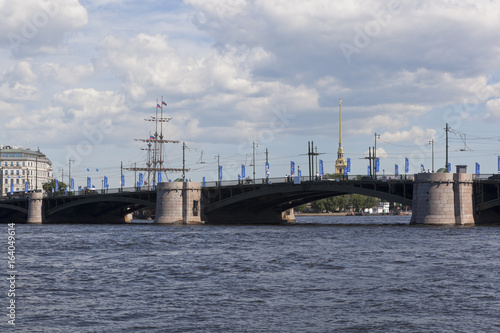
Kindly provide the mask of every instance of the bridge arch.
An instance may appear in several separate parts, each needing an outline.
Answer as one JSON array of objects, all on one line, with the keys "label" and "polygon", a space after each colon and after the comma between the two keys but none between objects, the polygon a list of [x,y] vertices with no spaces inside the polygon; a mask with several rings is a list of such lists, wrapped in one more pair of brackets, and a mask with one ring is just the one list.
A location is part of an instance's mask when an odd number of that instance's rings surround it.
[{"label": "bridge arch", "polygon": [[[348,194],[357,194],[375,197],[388,201],[396,202],[410,206],[412,205],[412,197],[404,197],[404,191],[396,190],[391,190],[391,186],[387,186],[385,191],[359,186],[352,186],[352,184],[324,181],[322,182],[314,182],[297,185],[285,184],[280,184],[277,186],[266,186],[261,188],[235,195],[216,201],[205,207],[206,214],[222,210],[268,210],[283,211],[310,202],[330,197]],[[355,184],[361,184],[360,181]]]},{"label": "bridge arch", "polygon": [[11,210],[19,211],[19,212],[23,213],[28,214],[28,210],[25,208],[14,205],[2,204],[0,204],[0,209]]},{"label": "bridge arch", "polygon": [[50,209],[45,212],[45,216],[47,217],[57,213],[65,210],[83,205],[97,203],[112,202],[116,203],[133,204],[139,205],[139,206],[155,208],[157,204],[146,200],[129,197],[101,197],[97,196],[83,199],[78,199]]}]

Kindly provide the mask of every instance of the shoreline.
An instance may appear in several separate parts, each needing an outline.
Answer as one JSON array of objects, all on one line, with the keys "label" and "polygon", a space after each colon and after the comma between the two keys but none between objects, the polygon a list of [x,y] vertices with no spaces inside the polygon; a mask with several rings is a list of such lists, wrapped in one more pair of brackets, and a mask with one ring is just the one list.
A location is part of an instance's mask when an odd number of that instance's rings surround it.
[{"label": "shoreline", "polygon": [[[344,212],[346,213],[295,213],[295,216],[347,216],[348,212]],[[367,213],[361,216],[391,216],[389,215],[395,216],[399,216],[399,215],[380,213],[375,213],[369,214]],[[402,215],[413,215],[410,213],[406,214],[399,214]]]}]

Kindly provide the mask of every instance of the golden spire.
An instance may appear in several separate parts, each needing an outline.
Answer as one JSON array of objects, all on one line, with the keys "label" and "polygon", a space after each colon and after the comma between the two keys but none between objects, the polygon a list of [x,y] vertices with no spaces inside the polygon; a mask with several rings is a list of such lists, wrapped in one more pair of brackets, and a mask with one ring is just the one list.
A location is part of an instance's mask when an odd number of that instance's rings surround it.
[{"label": "golden spire", "polygon": [[341,109],[341,104],[342,100],[340,98],[339,101],[339,148],[343,147],[342,146],[342,132]]}]

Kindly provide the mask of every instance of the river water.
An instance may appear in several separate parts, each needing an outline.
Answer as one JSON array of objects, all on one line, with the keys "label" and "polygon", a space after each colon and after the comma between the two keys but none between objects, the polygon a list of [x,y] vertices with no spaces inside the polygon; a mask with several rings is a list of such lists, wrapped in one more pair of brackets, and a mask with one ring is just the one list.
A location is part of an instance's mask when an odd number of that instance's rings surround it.
[{"label": "river water", "polygon": [[[0,331],[5,332],[452,332],[500,332],[500,226],[447,227],[409,226],[409,216],[361,217],[301,217],[296,225],[284,226],[168,226],[140,223],[125,225],[16,225],[16,326],[9,326],[5,314],[0,324]],[[7,315],[8,298],[4,295],[2,308]],[[7,226],[2,225],[2,233],[7,235]]]}]

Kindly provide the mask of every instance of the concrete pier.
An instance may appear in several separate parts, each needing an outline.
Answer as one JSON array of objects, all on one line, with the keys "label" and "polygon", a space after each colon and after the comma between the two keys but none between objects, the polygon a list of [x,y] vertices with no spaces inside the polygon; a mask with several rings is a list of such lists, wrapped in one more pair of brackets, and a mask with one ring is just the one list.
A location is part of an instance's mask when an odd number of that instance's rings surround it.
[{"label": "concrete pier", "polygon": [[28,215],[27,222],[28,223],[43,223],[43,213],[42,209],[43,197],[43,193],[41,192],[34,192],[29,195]]},{"label": "concrete pier", "polygon": [[421,174],[416,174],[413,189],[413,202],[411,223],[420,224],[443,225],[457,225],[474,224],[473,205],[473,183],[472,174],[462,173],[423,173]]},{"label": "concrete pier", "polygon": [[201,184],[198,182],[166,182],[157,184],[157,191],[156,212],[155,223],[164,224],[196,224],[203,223],[201,220]]}]

